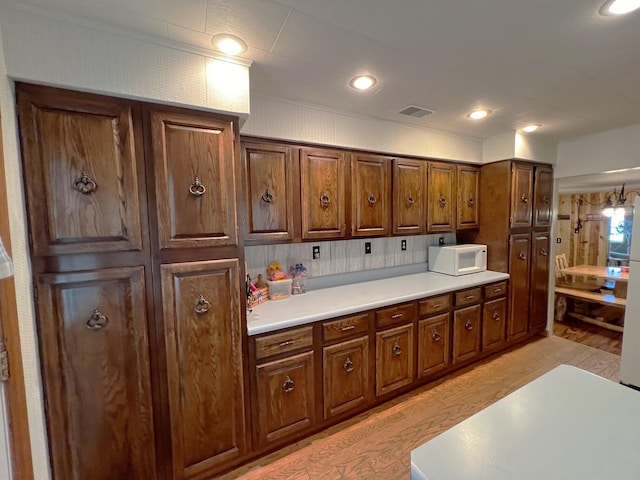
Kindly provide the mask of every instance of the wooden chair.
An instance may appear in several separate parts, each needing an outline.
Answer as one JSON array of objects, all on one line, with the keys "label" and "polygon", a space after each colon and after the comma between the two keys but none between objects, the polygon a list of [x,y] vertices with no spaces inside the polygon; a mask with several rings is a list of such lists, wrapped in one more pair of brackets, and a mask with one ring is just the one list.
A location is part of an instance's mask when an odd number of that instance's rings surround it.
[{"label": "wooden chair", "polygon": [[555,256],[555,282],[557,286],[569,287],[579,289],[591,291],[599,291],[601,286],[597,281],[586,279],[580,279],[574,275],[568,275],[562,271],[569,267],[565,254],[559,254]]}]

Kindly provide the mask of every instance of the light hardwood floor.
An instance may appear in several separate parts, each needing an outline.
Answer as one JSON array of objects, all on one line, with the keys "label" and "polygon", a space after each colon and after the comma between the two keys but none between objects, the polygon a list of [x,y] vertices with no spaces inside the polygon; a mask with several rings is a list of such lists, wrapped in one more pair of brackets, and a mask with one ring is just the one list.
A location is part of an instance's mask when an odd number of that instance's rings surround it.
[{"label": "light hardwood floor", "polygon": [[560,364],[573,365],[617,382],[619,378],[619,356],[561,338],[553,336],[538,339],[524,346],[490,358],[477,365],[468,368],[393,400],[329,429],[246,465],[221,477],[225,480],[235,479],[252,480],[288,480],[408,479],[410,471],[410,451],[416,447],[503,397]]}]

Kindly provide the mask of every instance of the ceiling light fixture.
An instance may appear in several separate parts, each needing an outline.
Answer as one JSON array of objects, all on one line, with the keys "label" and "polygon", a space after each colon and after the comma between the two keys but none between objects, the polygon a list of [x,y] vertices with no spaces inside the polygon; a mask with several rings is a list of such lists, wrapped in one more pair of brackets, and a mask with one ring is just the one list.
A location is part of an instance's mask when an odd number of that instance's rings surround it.
[{"label": "ceiling light fixture", "polygon": [[486,110],[480,109],[482,110],[476,110],[471,112],[466,116],[469,118],[475,120],[479,120],[484,118],[488,116],[491,112],[490,110]]},{"label": "ceiling light fixture", "polygon": [[217,50],[229,56],[237,56],[247,51],[247,44],[237,36],[229,34],[217,34],[212,37],[211,43]]},{"label": "ceiling light fixture", "polygon": [[526,126],[521,130],[527,133],[530,133],[536,131],[540,126],[540,124],[531,124]]},{"label": "ceiling light fixture", "polygon": [[350,82],[350,87],[360,90],[366,90],[370,88],[377,83],[376,78],[371,75],[360,75],[353,78]]},{"label": "ceiling light fixture", "polygon": [[[627,191],[625,194],[625,185],[624,182],[619,193],[614,187],[614,191],[608,194],[607,198],[603,207],[602,214],[607,217],[611,217],[615,214],[618,215],[622,215],[626,207],[627,195],[630,193],[634,193],[640,195],[640,192],[634,191]],[[615,200],[615,206],[614,203],[614,198]]]},{"label": "ceiling light fixture", "polygon": [[608,0],[600,9],[600,15],[620,15],[629,13],[639,8],[640,8],[640,0]]}]

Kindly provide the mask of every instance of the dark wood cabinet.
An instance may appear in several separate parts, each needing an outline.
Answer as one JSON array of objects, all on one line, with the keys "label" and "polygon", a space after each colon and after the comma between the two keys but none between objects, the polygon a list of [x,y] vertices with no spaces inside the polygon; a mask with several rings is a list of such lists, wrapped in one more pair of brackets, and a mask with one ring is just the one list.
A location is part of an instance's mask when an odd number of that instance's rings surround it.
[{"label": "dark wood cabinet", "polygon": [[294,236],[294,206],[298,201],[294,186],[294,177],[297,172],[292,158],[291,147],[286,145],[252,142],[242,144],[242,155],[246,181],[247,215],[247,231],[246,240],[251,241],[271,241],[292,240]]},{"label": "dark wood cabinet", "polygon": [[302,212],[302,239],[329,239],[344,238],[346,234],[346,218],[347,202],[345,180],[347,167],[344,152],[338,150],[302,148],[300,152],[300,180]]},{"label": "dark wood cabinet", "polygon": [[442,232],[453,231],[455,228],[455,167],[453,164],[438,162],[428,162],[427,213],[427,232]]},{"label": "dark wood cabinet", "polygon": [[453,312],[452,364],[458,364],[469,360],[475,357],[480,353],[481,343],[481,307],[479,304],[460,309]]},{"label": "dark wood cabinet", "polygon": [[391,224],[391,175],[392,159],[387,157],[359,154],[353,154],[351,162],[351,176],[352,180],[351,189],[351,204],[352,236],[357,237],[389,235]]},{"label": "dark wood cabinet", "polygon": [[450,313],[448,312],[421,319],[418,323],[418,378],[425,378],[435,373],[445,369],[450,366]]},{"label": "dark wood cabinet", "polygon": [[511,211],[511,228],[526,227],[530,227],[532,223],[533,187],[533,173],[534,167],[529,164],[514,163],[512,167],[512,180]]},{"label": "dark wood cabinet", "polygon": [[418,160],[407,160],[393,159],[393,234],[423,234],[426,230],[426,162]]},{"label": "dark wood cabinet", "polygon": [[414,379],[414,324],[410,323],[381,331],[376,333],[376,395],[380,396],[411,384]]},{"label": "dark wood cabinet", "polygon": [[480,171],[479,167],[467,165],[459,165],[456,172],[457,184],[457,205],[456,230],[479,228],[479,181]]},{"label": "dark wood cabinet", "polygon": [[545,329],[547,325],[548,299],[549,287],[549,262],[550,240],[549,232],[533,233],[532,246],[531,261],[530,306],[530,329],[536,333]]},{"label": "dark wood cabinet", "polygon": [[553,188],[553,173],[552,169],[547,167],[537,166],[535,169],[534,192],[533,223],[533,227],[545,227],[549,228],[551,223]]},{"label": "dark wood cabinet", "polygon": [[485,302],[483,305],[482,343],[483,352],[501,347],[505,344],[506,340],[507,308],[506,298],[503,297]]},{"label": "dark wood cabinet", "polygon": [[509,312],[510,310],[510,320],[508,323],[508,340],[515,340],[527,335],[529,319],[530,279],[531,263],[530,255],[531,249],[531,233],[511,235],[509,241],[509,270],[511,282]]}]

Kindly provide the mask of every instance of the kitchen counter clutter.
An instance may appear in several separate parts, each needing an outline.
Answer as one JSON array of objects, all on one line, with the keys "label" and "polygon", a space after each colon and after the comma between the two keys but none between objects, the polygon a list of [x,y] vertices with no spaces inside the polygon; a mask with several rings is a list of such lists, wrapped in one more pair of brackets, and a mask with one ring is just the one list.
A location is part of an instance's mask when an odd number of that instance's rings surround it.
[{"label": "kitchen counter clutter", "polygon": [[296,295],[282,301],[268,301],[255,307],[247,316],[247,327],[249,336],[255,335],[367,310],[477,286],[509,279],[509,275],[505,273],[487,271],[478,273],[460,276],[452,276],[430,272],[426,272],[311,291],[301,295]]}]

